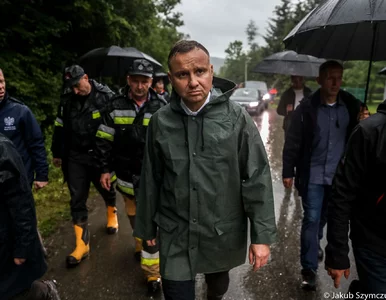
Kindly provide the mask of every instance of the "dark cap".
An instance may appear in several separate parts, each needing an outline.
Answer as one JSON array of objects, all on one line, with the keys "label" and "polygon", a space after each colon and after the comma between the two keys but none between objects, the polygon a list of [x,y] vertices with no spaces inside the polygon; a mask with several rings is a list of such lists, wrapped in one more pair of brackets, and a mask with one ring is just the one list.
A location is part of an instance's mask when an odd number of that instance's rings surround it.
[{"label": "dark cap", "polygon": [[72,65],[72,66],[65,68],[63,79],[65,87],[71,87],[78,83],[81,78],[85,75],[83,68],[78,65]]},{"label": "dark cap", "polygon": [[144,59],[135,59],[129,68],[128,73],[128,75],[140,75],[153,78],[153,72],[154,72],[152,64],[148,61]]}]

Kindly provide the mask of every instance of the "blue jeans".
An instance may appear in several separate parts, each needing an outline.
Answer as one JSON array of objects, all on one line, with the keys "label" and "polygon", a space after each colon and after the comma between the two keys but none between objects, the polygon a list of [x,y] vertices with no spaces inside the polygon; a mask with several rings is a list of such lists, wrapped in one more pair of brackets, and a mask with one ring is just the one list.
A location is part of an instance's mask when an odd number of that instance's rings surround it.
[{"label": "blue jeans", "polygon": [[302,203],[304,212],[301,231],[301,256],[300,254],[301,264],[303,269],[311,269],[316,271],[318,267],[318,253],[320,240],[323,238],[323,229],[327,221],[327,209],[328,201],[331,195],[331,186],[327,185],[311,184],[311,182],[308,186],[307,196],[302,198]]},{"label": "blue jeans", "polygon": [[354,253],[358,275],[361,287],[361,293],[386,293],[386,257],[380,255],[370,250],[363,248],[354,248]]}]

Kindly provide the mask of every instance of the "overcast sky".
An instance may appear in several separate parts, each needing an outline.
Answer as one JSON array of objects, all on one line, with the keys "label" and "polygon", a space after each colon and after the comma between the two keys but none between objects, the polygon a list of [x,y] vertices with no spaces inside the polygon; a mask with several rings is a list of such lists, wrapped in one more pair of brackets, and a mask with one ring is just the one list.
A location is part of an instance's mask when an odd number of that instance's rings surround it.
[{"label": "overcast sky", "polygon": [[[268,22],[272,15],[275,6],[279,4],[281,0],[182,0],[180,5],[175,9],[183,14],[182,18],[185,24],[180,30],[185,33],[189,34],[191,38],[200,42],[207,48],[212,56],[225,58],[225,54],[224,50],[228,47],[229,43],[235,40],[242,40],[244,45],[247,46],[245,30],[250,19],[254,20],[259,29],[261,35],[265,35]],[[264,40],[258,37],[257,41],[260,45],[264,44]]]}]

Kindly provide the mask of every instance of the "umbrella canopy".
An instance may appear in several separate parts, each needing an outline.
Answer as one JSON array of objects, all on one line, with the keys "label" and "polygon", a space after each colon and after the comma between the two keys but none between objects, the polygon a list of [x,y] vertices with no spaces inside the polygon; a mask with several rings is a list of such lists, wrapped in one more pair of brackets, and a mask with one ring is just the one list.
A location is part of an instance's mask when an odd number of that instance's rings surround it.
[{"label": "umbrella canopy", "polygon": [[321,58],[325,58],[345,60],[366,60],[370,62],[365,98],[366,101],[372,61],[386,60],[386,43],[384,38],[386,34],[386,1],[382,0],[325,0],[305,17],[288,35],[284,40],[286,48],[301,54],[306,54]]},{"label": "umbrella canopy", "polygon": [[326,60],[316,58],[312,56],[298,54],[294,51],[286,51],[280,52],[267,57],[254,68],[252,72],[261,73],[265,73],[278,74],[299,76],[310,77],[317,77],[319,72],[319,66]]},{"label": "umbrella canopy", "polygon": [[106,77],[124,77],[131,63],[136,59],[145,59],[152,63],[155,71],[162,71],[162,64],[150,56],[132,47],[127,48],[123,48],[116,46],[109,46],[111,47],[93,49],[85,54],[79,59],[79,63],[85,70],[88,75],[92,77],[97,77],[101,76]]},{"label": "umbrella canopy", "polygon": [[382,0],[362,0],[358,1],[348,0],[328,0],[323,2],[307,15],[287,36],[284,40],[286,49],[290,49],[302,54],[306,54],[321,58],[327,58],[345,60],[370,60],[371,56],[373,61],[386,60],[386,43],[384,38],[386,34],[386,1]]}]

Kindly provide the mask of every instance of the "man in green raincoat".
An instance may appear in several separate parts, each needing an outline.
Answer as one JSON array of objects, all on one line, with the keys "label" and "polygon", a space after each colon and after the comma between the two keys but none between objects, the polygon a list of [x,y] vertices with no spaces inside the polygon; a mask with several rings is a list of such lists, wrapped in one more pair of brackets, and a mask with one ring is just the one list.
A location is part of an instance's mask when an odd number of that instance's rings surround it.
[{"label": "man in green raincoat", "polygon": [[[160,109],[152,116],[149,126],[138,201],[136,227],[134,235],[146,241],[150,245],[160,244],[160,259],[163,290],[166,300],[194,300],[195,277],[196,273],[204,273],[208,287],[208,299],[221,299],[228,289],[229,281],[229,270],[244,263],[247,245],[248,218],[250,222],[250,235],[249,260],[255,271],[266,264],[270,253],[269,245],[275,241],[276,231],[272,186],[269,165],[265,150],[258,131],[252,119],[242,107],[228,100],[236,84],[221,79],[219,88],[227,93],[220,94],[213,87],[213,70],[207,49],[197,41],[180,41],[171,50],[168,60],[170,81],[173,87],[170,104]],[[157,228],[159,236],[157,240]]]}]

